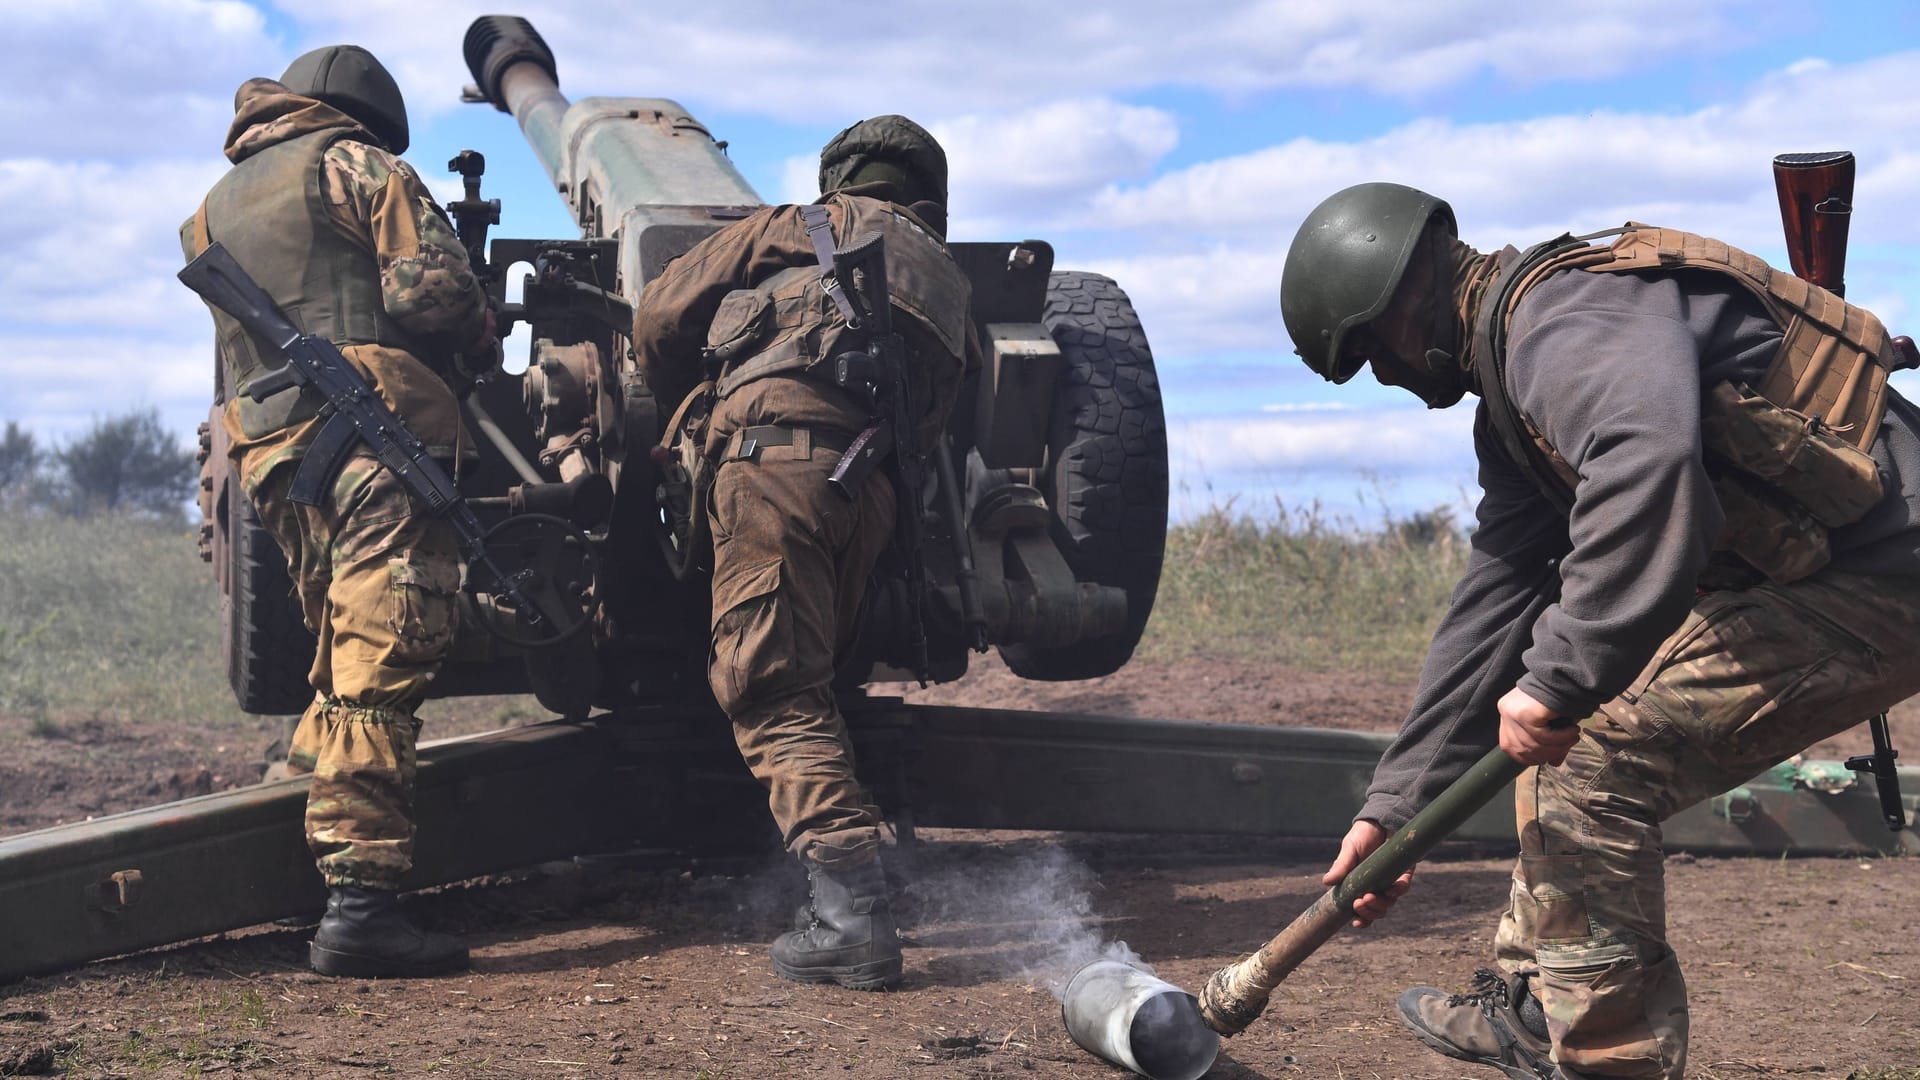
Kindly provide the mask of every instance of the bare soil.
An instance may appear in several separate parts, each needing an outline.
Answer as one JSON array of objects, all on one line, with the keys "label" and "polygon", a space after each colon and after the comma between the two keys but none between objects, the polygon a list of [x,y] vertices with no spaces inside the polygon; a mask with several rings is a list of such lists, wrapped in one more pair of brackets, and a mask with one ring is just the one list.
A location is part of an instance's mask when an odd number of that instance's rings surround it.
[{"label": "bare soil", "polygon": [[[890,857],[909,948],[906,986],[885,995],[788,984],[771,975],[763,952],[802,894],[800,877],[780,859],[693,865],[567,864],[414,897],[424,919],[469,936],[476,970],[455,978],[369,983],[326,980],[305,971],[305,932],[265,927],[0,988],[0,1073],[63,1070],[70,1076],[193,1075],[227,1072],[324,1077],[430,1072],[487,1077],[596,1076],[934,1078],[1119,1076],[1066,1038],[1050,988],[1104,943],[1123,939],[1167,978],[1191,988],[1275,931],[1313,899],[1330,852],[1328,843],[932,832]],[[1693,1077],[1809,1076],[1920,1077],[1920,859],[1695,860],[1669,859],[1669,922],[1693,992]],[[1265,1018],[1227,1045],[1212,1077],[1364,1077],[1444,1080],[1496,1074],[1434,1055],[1401,1029],[1391,1004],[1403,987],[1424,983],[1459,989],[1488,958],[1510,866],[1498,853],[1458,849],[1422,866],[1415,891],[1389,921],[1338,937],[1280,988]],[[277,729],[157,732],[102,718],[54,726],[0,720],[0,835],[250,781]],[[988,666],[959,685],[906,692],[919,701],[1390,730],[1411,694],[1410,680],[1280,671],[1249,662],[1142,663],[1093,684],[1033,685]],[[1896,738],[1920,747],[1920,709],[1896,714]],[[1831,757],[1865,748],[1860,731],[1816,749]]]}]

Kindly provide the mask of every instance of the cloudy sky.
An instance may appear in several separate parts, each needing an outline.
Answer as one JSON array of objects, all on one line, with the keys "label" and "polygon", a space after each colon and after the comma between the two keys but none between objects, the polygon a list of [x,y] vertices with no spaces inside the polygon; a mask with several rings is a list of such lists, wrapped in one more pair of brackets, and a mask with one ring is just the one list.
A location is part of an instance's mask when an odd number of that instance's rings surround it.
[{"label": "cloudy sky", "polygon": [[[1208,0],[1112,0],[1102,5],[898,0],[885,6],[813,0],[659,0],[644,4],[585,1],[521,6],[554,48],[565,93],[672,97],[691,107],[769,202],[810,197],[816,148],[848,121],[879,112],[907,112],[931,127],[950,151],[956,239],[1049,238],[1062,266],[1111,273],[1134,297],[1156,350],[1172,435],[1177,505],[1323,505],[1357,517],[1460,500],[1472,487],[1467,408],[1429,414],[1395,390],[1323,384],[1290,355],[1276,304],[1281,266],[1297,222],[1325,194],[1359,181],[1391,178],[1450,198],[1468,241],[1484,248],[1643,219],[1712,234],[1785,264],[1767,161],[1777,151],[1849,148],[1860,158],[1849,294],[1910,333],[1920,270],[1920,9],[1897,3],[1812,5],[1761,0],[1606,0],[1577,4],[1475,0]],[[488,190],[506,203],[499,235],[569,235],[569,219],[507,116],[459,102],[461,33],[475,15],[513,5],[432,0],[335,0],[327,6],[212,0],[0,0],[10,58],[0,78],[0,414],[56,441],[128,407],[153,405],[185,439],[204,415],[211,388],[210,321],[177,282],[177,227],[227,165],[219,153],[236,85],[314,46],[349,40],[369,47],[397,73],[412,109],[415,165],[447,194],[442,164],[463,146],[488,154]]]}]

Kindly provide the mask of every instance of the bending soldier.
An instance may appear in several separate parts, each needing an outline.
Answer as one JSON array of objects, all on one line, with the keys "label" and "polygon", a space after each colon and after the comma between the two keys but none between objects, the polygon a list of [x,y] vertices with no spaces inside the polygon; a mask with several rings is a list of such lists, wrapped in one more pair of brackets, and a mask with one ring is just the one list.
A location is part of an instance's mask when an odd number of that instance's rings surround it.
[{"label": "bending soldier", "polygon": [[[823,285],[822,261],[807,228],[816,208],[776,205],[717,232],[673,262],[645,288],[636,312],[633,345],[663,403],[711,394],[711,412],[700,436],[714,468],[708,514],[713,560],[710,684],[748,765],[769,791],[771,810],[788,846],[809,871],[810,903],[803,924],[774,943],[772,965],[783,978],[869,989],[893,984],[902,974],[901,948],[879,860],[880,818],[855,779],[851,744],[830,687],[836,664],[855,638],[866,585],[894,525],[897,495],[884,470],[872,472],[851,502],[828,485],[829,476],[856,436],[874,419],[871,404],[835,383],[835,357],[867,345]],[[905,117],[883,116],[852,125],[822,150],[819,182],[831,236],[820,236],[828,251],[878,232],[884,239],[895,329],[903,335],[915,415],[895,420],[913,425],[921,447],[940,437],[963,376],[979,362],[967,281],[943,244],[947,172],[944,152],[930,135]]]},{"label": "bending soldier", "polygon": [[[1666,939],[1661,821],[1920,691],[1920,616],[1920,412],[1884,384],[1894,347],[1872,314],[1715,240],[1636,225],[1592,245],[1573,238],[1485,255],[1460,242],[1448,203],[1399,184],[1364,184],[1332,195],[1307,217],[1287,258],[1281,301],[1288,330],[1308,367],[1337,384],[1370,364],[1375,378],[1442,408],[1479,394],[1474,436],[1482,490],[1469,565],[1432,644],[1409,717],[1382,762],[1327,881],[1336,881],[1495,743],[1530,766],[1517,787],[1521,853],[1495,943],[1499,970],[1483,969],[1462,995],[1415,987],[1398,1002],[1403,1018],[1432,1049],[1519,1077],[1683,1077],[1689,1012],[1678,960]],[[1381,916],[1406,884],[1355,905],[1362,921]],[[1533,598],[1557,587],[1560,597],[1529,625],[1518,625]]]},{"label": "bending soldier", "polygon": [[[316,696],[296,728],[288,763],[313,775],[305,822],[308,841],[331,895],[311,948],[312,967],[321,974],[349,976],[421,975],[465,968],[468,952],[455,938],[419,930],[398,904],[397,889],[412,860],[416,706],[446,655],[454,635],[460,570],[456,541],[448,523],[415,507],[401,483],[363,446],[331,477],[317,506],[290,500],[291,481],[319,429],[319,395],[292,387],[256,402],[244,392],[247,382],[285,363],[271,343],[253,338],[226,314],[214,311],[232,463],[262,522],[287,556],[307,626],[319,639],[311,677]],[[225,153],[234,164],[181,230],[189,260],[215,240],[226,246],[304,332],[333,341],[436,456],[455,457],[465,442],[449,379],[458,354],[491,361],[496,352],[484,295],[453,230],[414,171],[397,157],[409,143],[404,103],[391,75],[364,48],[334,45],[296,58],[279,82],[254,78],[240,87]]]}]

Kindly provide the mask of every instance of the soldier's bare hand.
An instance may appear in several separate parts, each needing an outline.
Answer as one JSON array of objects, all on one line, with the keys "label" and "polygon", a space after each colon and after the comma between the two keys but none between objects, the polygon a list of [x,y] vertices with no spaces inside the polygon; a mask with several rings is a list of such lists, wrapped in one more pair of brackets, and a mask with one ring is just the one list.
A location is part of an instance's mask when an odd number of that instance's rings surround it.
[{"label": "soldier's bare hand", "polygon": [[[1337,884],[1392,835],[1377,823],[1363,819],[1355,822],[1342,842],[1340,854],[1322,879],[1322,883],[1330,887]],[[1354,915],[1353,926],[1361,929],[1387,914],[1395,902],[1409,890],[1414,867],[1410,867],[1383,893],[1368,893],[1357,899],[1353,906]]]},{"label": "soldier's bare hand", "polygon": [[1499,745],[1513,759],[1525,765],[1561,764],[1580,737],[1579,726],[1552,727],[1560,715],[1517,686],[1499,700],[1500,728]]}]

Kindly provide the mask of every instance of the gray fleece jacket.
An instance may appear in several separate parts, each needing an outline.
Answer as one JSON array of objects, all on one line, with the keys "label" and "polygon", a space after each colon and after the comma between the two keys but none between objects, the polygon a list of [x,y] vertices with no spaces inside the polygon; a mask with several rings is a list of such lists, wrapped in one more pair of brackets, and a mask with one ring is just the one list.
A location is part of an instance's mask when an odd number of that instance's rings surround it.
[{"label": "gray fleece jacket", "polygon": [[[1410,714],[1378,767],[1359,817],[1395,830],[1498,742],[1497,700],[1516,685],[1563,716],[1584,717],[1626,688],[1685,617],[1695,598],[1695,584],[1724,522],[1701,457],[1700,412],[1703,391],[1729,378],[1757,385],[1781,336],[1756,300],[1727,278],[1695,271],[1608,275],[1568,269],[1532,288],[1515,311],[1508,338],[1507,381],[1512,400],[1582,477],[1570,516],[1561,516],[1502,447],[1483,403],[1474,431],[1481,494],[1468,564],[1426,658]],[[1920,410],[1894,393],[1873,450],[1887,493],[1865,520],[1832,533],[1833,568],[1859,573],[1920,576]]]}]

